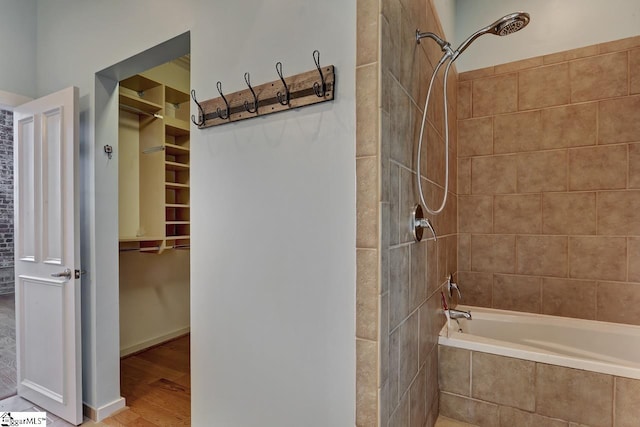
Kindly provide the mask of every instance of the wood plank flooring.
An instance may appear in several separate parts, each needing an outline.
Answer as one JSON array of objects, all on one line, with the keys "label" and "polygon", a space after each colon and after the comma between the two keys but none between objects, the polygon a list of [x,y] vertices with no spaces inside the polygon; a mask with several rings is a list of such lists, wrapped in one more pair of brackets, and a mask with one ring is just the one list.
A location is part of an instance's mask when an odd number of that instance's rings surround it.
[{"label": "wood plank flooring", "polygon": [[104,425],[113,426],[159,427],[170,426],[190,426],[191,417],[190,410],[190,340],[188,335],[176,339],[140,353],[121,359],[121,394],[125,398],[129,409],[123,411],[103,421]]}]

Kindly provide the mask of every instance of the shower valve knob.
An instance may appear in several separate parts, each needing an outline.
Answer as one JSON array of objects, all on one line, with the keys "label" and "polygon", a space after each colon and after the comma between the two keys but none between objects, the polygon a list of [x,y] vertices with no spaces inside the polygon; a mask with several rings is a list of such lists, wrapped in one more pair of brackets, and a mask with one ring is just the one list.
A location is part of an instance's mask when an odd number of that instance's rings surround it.
[{"label": "shower valve knob", "polygon": [[433,236],[434,240],[437,240],[437,235],[434,228],[429,219],[424,217],[423,211],[421,205],[417,203],[414,207],[411,218],[411,227],[415,241],[420,242],[423,237],[423,232],[425,228],[429,230]]}]

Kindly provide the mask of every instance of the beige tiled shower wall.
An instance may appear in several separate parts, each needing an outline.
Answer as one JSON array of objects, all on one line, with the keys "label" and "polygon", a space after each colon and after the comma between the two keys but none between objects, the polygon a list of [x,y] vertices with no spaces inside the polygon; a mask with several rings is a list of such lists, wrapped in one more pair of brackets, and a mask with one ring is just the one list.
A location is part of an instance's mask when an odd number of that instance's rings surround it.
[{"label": "beige tiled shower wall", "polygon": [[[437,44],[428,39],[418,46],[415,41],[415,29],[443,34],[430,0],[358,0],[357,110],[357,142],[356,147],[357,183],[357,402],[356,417],[358,426],[433,426],[438,415],[437,334],[445,319],[439,309],[439,290],[449,272],[456,274],[457,259],[456,134],[455,120],[451,120],[451,177],[449,201],[444,212],[432,219],[440,239],[414,243],[409,226],[410,212],[419,199],[415,187],[415,155],[429,77],[441,54]],[[426,197],[431,205],[438,205],[444,193],[444,134],[443,77],[437,80],[428,120],[426,146],[422,158],[422,174]],[[451,119],[456,117],[456,72],[452,70],[448,83]]]},{"label": "beige tiled shower wall", "polygon": [[640,418],[640,408],[637,404],[637,397],[640,390],[640,380],[618,377],[611,375],[575,369],[445,346],[440,346],[440,360],[439,369],[441,393],[440,411],[444,416],[481,426],[517,427],[529,426],[572,427],[577,426],[636,427]]},{"label": "beige tiled shower wall", "polygon": [[466,303],[499,308],[640,325],[640,36],[459,74],[458,88],[458,168],[459,280]]}]

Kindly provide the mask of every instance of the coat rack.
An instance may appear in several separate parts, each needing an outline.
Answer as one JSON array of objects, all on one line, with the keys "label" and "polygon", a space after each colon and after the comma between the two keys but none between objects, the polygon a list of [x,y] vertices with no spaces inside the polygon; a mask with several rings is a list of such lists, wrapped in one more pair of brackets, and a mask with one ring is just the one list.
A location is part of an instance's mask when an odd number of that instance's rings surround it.
[{"label": "coat rack", "polygon": [[201,102],[197,101],[195,90],[191,90],[191,95],[198,108],[198,118],[191,116],[192,122],[201,129],[274,113],[333,100],[335,92],[335,74],[333,65],[320,67],[320,52],[316,49],[312,54],[317,69],[284,78],[282,70],[282,62],[276,63],[276,73],[280,79],[257,86],[251,85],[249,72],[245,73],[244,79],[248,88],[225,96],[222,90],[222,84],[219,80],[216,84],[220,97],[211,99]]}]

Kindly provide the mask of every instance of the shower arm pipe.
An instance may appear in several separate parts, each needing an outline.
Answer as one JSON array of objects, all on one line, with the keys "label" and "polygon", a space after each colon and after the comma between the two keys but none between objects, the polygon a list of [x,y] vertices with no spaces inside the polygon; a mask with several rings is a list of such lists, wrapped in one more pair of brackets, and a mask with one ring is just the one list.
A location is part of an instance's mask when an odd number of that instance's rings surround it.
[{"label": "shower arm pipe", "polygon": [[[448,196],[449,178],[449,140],[447,94],[447,83],[449,70],[452,64],[455,59],[450,50],[443,49],[445,52],[436,67],[431,78],[425,104],[418,145],[418,155],[416,161],[416,175],[418,191],[421,203],[429,214],[436,215],[443,211],[447,201]],[[444,103],[445,139],[445,177],[444,194],[442,202],[439,208],[435,209],[431,209],[427,204],[424,198],[424,193],[422,189],[421,168],[421,151],[427,117],[427,109],[433,84],[439,70],[449,57],[450,60],[445,68],[443,87],[444,89]]]},{"label": "shower arm pipe", "polygon": [[451,44],[446,41],[434,33],[430,32],[421,32],[418,28],[416,31],[416,40],[417,44],[420,44],[420,40],[427,37],[432,39],[441,47],[442,51],[452,56],[453,56],[454,52],[451,48]]}]

